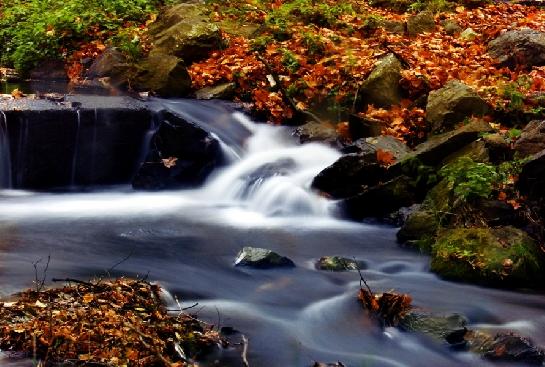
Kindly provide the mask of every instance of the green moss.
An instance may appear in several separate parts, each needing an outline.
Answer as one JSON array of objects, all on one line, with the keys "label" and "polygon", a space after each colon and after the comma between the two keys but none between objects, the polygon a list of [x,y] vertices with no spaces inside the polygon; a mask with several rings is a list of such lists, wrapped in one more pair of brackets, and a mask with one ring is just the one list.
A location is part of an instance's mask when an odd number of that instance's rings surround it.
[{"label": "green moss", "polygon": [[495,285],[516,286],[534,286],[540,282],[541,278],[540,272],[543,265],[543,255],[540,249],[526,233],[513,227],[492,228],[460,228],[441,231],[433,248],[432,255],[431,269],[443,277],[463,281]]}]

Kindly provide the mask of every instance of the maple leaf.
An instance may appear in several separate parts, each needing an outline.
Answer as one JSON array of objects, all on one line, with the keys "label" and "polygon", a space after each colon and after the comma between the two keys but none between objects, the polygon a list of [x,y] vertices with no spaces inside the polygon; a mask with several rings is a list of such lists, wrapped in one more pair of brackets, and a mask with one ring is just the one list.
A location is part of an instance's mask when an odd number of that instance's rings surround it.
[{"label": "maple leaf", "polygon": [[386,166],[390,166],[391,164],[395,163],[395,158],[393,153],[392,152],[381,149],[377,149],[376,153],[376,157],[377,161],[380,165]]},{"label": "maple leaf", "polygon": [[177,157],[168,157],[170,158],[163,159],[161,160],[163,165],[167,168],[169,168],[169,169],[176,166],[176,163],[178,159]]}]

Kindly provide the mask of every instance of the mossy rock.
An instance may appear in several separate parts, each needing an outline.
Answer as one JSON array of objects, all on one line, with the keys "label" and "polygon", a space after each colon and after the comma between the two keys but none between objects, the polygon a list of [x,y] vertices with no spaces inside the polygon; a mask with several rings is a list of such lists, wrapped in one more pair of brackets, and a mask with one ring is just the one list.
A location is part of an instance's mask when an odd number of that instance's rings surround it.
[{"label": "mossy rock", "polygon": [[401,242],[416,246],[421,250],[427,252],[431,250],[431,245],[439,227],[438,219],[434,213],[425,209],[421,209],[409,215],[406,221],[397,234],[397,238]]},{"label": "mossy rock", "polygon": [[441,231],[433,248],[431,266],[431,270],[444,278],[474,283],[498,286],[517,287],[534,287],[539,285],[542,279],[543,255],[536,243],[523,231],[512,226],[494,228],[458,228]]}]

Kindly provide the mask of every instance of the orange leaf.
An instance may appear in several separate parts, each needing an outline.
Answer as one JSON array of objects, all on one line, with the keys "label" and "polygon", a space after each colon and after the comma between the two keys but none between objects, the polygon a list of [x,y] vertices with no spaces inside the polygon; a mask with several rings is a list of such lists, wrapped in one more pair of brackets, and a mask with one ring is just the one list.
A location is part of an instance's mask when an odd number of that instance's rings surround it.
[{"label": "orange leaf", "polygon": [[395,162],[395,158],[392,152],[383,150],[381,149],[377,149],[376,154],[376,158],[379,164],[383,165],[384,166],[388,166],[394,163]]}]

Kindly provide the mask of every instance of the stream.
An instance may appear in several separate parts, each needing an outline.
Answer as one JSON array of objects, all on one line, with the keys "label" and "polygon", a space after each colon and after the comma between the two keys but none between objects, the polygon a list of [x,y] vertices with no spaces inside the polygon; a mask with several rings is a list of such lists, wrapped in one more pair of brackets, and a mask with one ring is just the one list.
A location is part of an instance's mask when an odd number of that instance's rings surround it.
[{"label": "stream", "polygon": [[[349,366],[482,366],[495,365],[469,353],[452,351],[424,336],[402,332],[394,328],[380,329],[366,317],[356,299],[359,283],[358,272],[335,273],[315,270],[314,263],[320,256],[335,255],[357,258],[365,263],[363,274],[372,290],[378,292],[392,290],[411,294],[415,307],[434,312],[457,312],[466,315],[472,325],[483,329],[516,331],[531,338],[539,346],[545,346],[545,297],[540,294],[499,290],[443,281],[428,271],[429,257],[401,247],[396,243],[396,228],[384,225],[357,223],[339,219],[335,203],[317,195],[309,189],[312,178],[340,156],[338,152],[317,143],[297,145],[286,129],[256,123],[227,105],[210,102],[153,100],[150,105],[170,109],[210,131],[220,139],[228,164],[216,170],[203,186],[197,189],[150,193],[133,191],[129,186],[97,187],[80,192],[32,192],[8,189],[0,191],[0,296],[6,296],[31,285],[34,278],[33,262],[41,258],[40,272],[50,256],[47,278],[90,278],[94,276],[146,276],[162,285],[186,307],[198,303],[192,310],[201,318],[215,325],[234,327],[249,338],[248,358],[252,367],[310,366],[313,360],[328,362],[340,361]],[[237,253],[244,246],[266,247],[292,259],[297,267],[265,270],[232,266]],[[0,365],[9,365],[7,361],[0,359]]]}]

